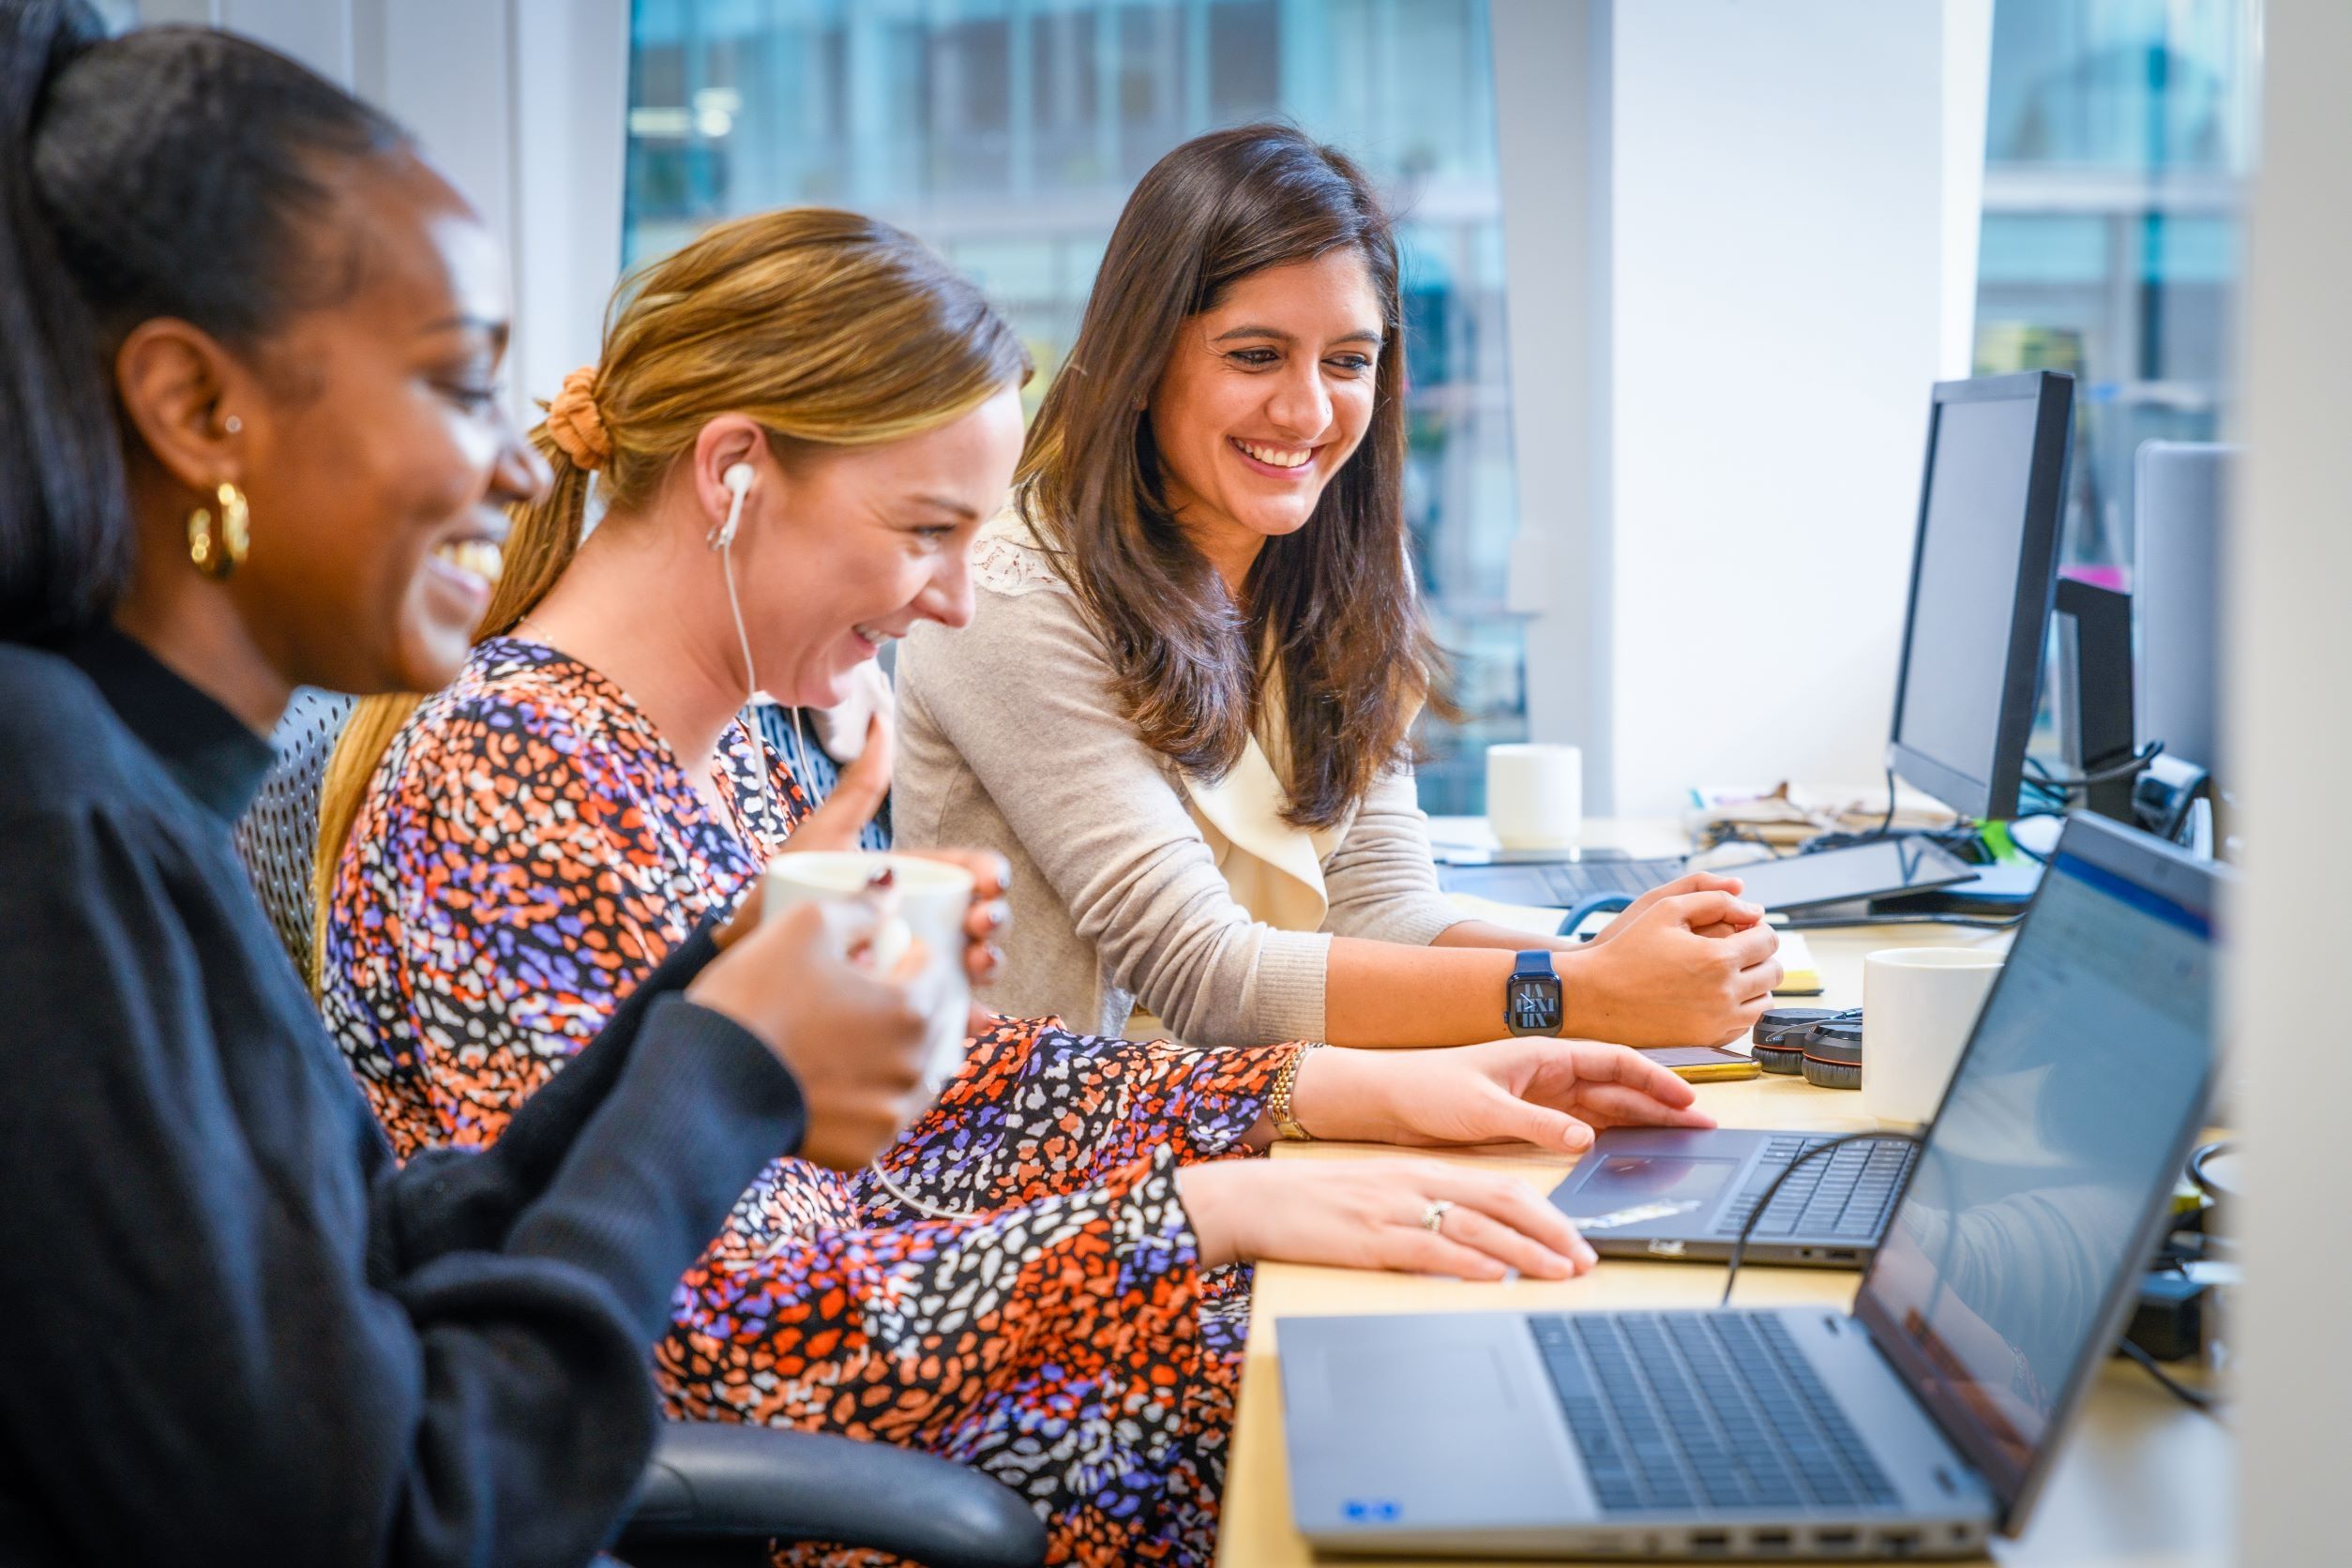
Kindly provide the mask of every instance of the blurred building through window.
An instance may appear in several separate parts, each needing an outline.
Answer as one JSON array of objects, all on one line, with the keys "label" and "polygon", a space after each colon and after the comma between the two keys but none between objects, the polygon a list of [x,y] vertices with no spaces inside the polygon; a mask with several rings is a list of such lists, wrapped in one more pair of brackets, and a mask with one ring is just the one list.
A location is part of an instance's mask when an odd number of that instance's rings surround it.
[{"label": "blurred building through window", "polygon": [[1491,61],[1485,0],[637,0],[633,8],[625,259],[634,266],[725,217],[780,205],[826,204],[862,210],[919,234],[981,282],[1025,336],[1041,370],[1033,400],[1066,354],[1110,231],[1133,184],[1162,154],[1196,133],[1257,118],[1283,116],[1350,153],[1380,184],[1401,220],[1411,391],[1406,503],[1419,577],[1443,643],[1455,654],[1462,725],[1425,724],[1422,798],[1431,811],[1481,811],[1484,746],[1525,735],[1523,635],[1504,605],[1506,556],[1516,523],[1504,354],[1503,287]]},{"label": "blurred building through window", "polygon": [[2133,453],[2146,439],[2210,440],[2220,437],[2235,394],[2243,202],[2254,155],[2260,0],[1997,0],[1994,15],[1975,353],[1978,374],[2050,368],[2077,375],[2076,434],[2063,549],[2069,572],[2126,587],[2131,565]]}]

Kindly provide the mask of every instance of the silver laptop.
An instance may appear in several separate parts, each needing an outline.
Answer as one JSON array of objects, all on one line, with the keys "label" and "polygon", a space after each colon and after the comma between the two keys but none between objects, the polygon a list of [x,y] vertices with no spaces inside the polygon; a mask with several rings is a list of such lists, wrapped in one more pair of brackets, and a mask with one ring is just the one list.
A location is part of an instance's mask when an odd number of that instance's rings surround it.
[{"label": "silver laptop", "polygon": [[1599,1255],[1698,1261],[1725,1261],[1744,1227],[1749,1231],[1742,1262],[1860,1269],[1877,1244],[1917,1152],[1913,1144],[1895,1138],[1853,1142],[1804,1157],[1835,1135],[1741,1129],[1618,1128],[1604,1130],[1550,1199],[1576,1223]]},{"label": "silver laptop", "polygon": [[1970,1556],[2022,1526],[2091,1379],[2115,1344],[2203,1112],[2212,1068],[2213,869],[2146,836],[2084,817],[2069,822],[1849,1313],[1817,1308],[1284,1319],[1278,1328],[1294,1518],[1318,1548],[1349,1552],[1728,1558]]},{"label": "silver laptop", "polygon": [[[1743,897],[1773,912],[1792,912],[1858,900],[1922,893],[1978,880],[1987,868],[1969,866],[1929,840],[1916,836],[1897,836],[1842,848],[1757,860],[1719,868],[1744,881]],[[1596,850],[1516,855],[1506,852],[1446,852],[1437,868],[1440,888],[1506,902],[1571,910],[1595,897],[1633,897],[1682,875],[1687,866],[1680,859],[1630,859],[1614,851]]]}]

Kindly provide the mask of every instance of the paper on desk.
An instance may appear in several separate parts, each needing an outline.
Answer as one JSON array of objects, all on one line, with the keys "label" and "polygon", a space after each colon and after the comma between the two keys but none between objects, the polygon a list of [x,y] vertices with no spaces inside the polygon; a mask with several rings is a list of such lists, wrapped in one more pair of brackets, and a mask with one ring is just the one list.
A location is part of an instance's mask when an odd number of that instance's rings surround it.
[{"label": "paper on desk", "polygon": [[1825,988],[1816,962],[1803,933],[1783,930],[1779,934],[1778,959],[1784,968],[1784,977],[1772,993],[1777,996],[1819,994]]},{"label": "paper on desk", "polygon": [[[1564,910],[1512,904],[1458,892],[1447,895],[1467,917],[1537,935],[1556,935]],[[1774,995],[1816,995],[1824,988],[1817,962],[1802,933],[1781,930],[1777,956],[1784,969],[1783,982],[1775,988]]]},{"label": "paper on desk", "polygon": [[[1809,786],[1784,782],[1768,790],[1748,786],[1698,786],[1692,790],[1693,806],[1685,815],[1685,825],[1697,842],[1708,843],[1731,835],[1726,830],[1772,844],[1793,844],[1825,831],[1861,832],[1876,828],[1888,821],[1885,783],[1850,786]],[[1898,784],[1892,827],[1901,832],[1947,827],[1957,820],[1952,812],[1933,797]]]}]

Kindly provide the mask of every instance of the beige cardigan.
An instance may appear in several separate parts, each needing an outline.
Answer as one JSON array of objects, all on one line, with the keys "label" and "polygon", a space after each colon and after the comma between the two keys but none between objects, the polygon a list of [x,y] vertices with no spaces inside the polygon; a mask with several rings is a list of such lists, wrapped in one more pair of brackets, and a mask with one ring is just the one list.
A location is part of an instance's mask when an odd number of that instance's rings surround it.
[{"label": "beige cardigan", "polygon": [[1013,864],[1012,927],[1002,979],[980,997],[985,1004],[1018,1016],[1058,1015],[1081,1032],[1123,1035],[1138,1004],[1191,1044],[1253,1044],[1323,1036],[1328,939],[1334,934],[1424,945],[1464,916],[1440,893],[1410,770],[1385,775],[1341,827],[1309,836],[1279,822],[1275,778],[1256,746],[1226,780],[1201,787],[1140,741],[1112,702],[1102,648],[1074,596],[1015,523],[988,529],[975,550],[976,619],[961,632],[924,623],[901,645],[897,666],[900,748],[893,792],[893,831],[908,848],[945,845],[997,849]]}]

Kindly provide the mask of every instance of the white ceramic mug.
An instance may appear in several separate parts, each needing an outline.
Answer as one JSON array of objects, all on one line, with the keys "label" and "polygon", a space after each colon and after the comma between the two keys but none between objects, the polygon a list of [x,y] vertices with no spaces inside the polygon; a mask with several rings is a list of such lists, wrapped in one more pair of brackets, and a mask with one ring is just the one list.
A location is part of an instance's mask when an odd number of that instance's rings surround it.
[{"label": "white ceramic mug", "polygon": [[961,1067],[967,1047],[971,985],[965,964],[965,926],[975,884],[971,872],[938,861],[881,852],[850,851],[787,853],[772,859],[765,873],[761,918],[771,918],[798,903],[851,898],[865,890],[884,866],[894,871],[895,913],[877,929],[872,945],[877,969],[891,971],[915,938],[924,943],[927,958],[915,983],[927,1017],[925,1082],[933,1094]]},{"label": "white ceramic mug", "polygon": [[1513,743],[1489,746],[1486,752],[1487,821],[1500,844],[1506,850],[1544,850],[1572,848],[1579,842],[1581,830],[1581,751],[1576,746],[1544,743]]},{"label": "white ceramic mug", "polygon": [[1933,1116],[2002,964],[2000,953],[1963,947],[1880,949],[1864,958],[1862,1105],[1865,1113],[1882,1122],[1921,1125]]}]

